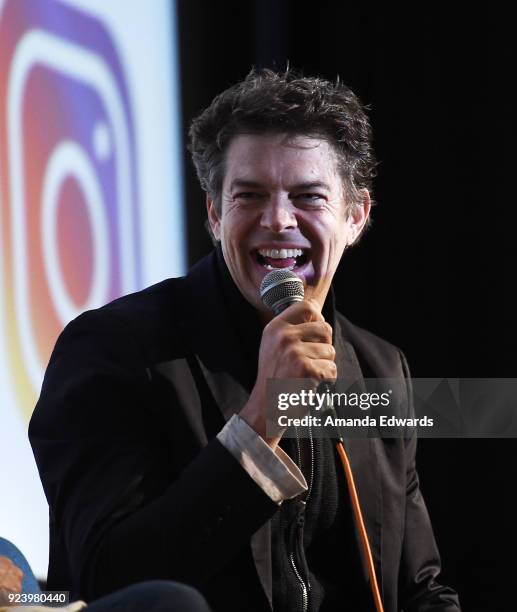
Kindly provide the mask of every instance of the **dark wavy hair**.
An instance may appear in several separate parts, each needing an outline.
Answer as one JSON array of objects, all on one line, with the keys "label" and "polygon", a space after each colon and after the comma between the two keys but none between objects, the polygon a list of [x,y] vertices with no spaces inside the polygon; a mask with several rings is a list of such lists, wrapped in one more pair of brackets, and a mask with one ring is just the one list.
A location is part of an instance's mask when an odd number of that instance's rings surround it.
[{"label": "dark wavy hair", "polygon": [[189,148],[201,186],[213,199],[216,209],[220,214],[222,186],[225,168],[225,153],[232,138],[239,134],[283,133],[319,137],[330,143],[336,155],[338,171],[342,178],[348,206],[360,203],[360,189],[365,188],[372,194],[372,180],[376,173],[377,164],[372,146],[372,132],[366,109],[352,90],[337,79],[333,82],[313,77],[304,77],[297,71],[288,69],[281,74],[268,69],[253,70],[244,79],[216,96],[208,108],[192,121],[189,132]]}]

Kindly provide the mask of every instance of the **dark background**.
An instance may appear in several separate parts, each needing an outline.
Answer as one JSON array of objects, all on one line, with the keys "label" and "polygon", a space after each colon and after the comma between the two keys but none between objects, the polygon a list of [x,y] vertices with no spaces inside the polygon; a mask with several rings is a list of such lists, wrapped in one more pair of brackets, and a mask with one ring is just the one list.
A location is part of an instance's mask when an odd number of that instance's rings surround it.
[{"label": "dark background", "polygon": [[[334,79],[337,74],[370,106],[379,165],[375,188],[374,224],[357,248],[348,253],[334,281],[339,308],[351,319],[404,349],[414,377],[515,377],[514,349],[516,337],[514,283],[516,244],[514,216],[513,117],[516,106],[513,84],[515,78],[514,21],[494,4],[462,10],[428,4],[411,9],[393,6],[359,8],[358,3],[317,1],[310,4],[286,0],[217,1],[179,0],[183,120],[186,134],[189,122],[222,90],[245,76],[252,66],[284,68],[287,62],[308,74]],[[513,550],[517,542],[513,492],[517,479],[515,440],[472,439],[468,440],[420,440],[418,456],[421,481],[442,555],[445,581],[457,588],[465,611],[515,610],[512,595],[517,567]],[[194,263],[212,248],[204,228],[204,198],[186,154],[186,188],[190,263]]]}]

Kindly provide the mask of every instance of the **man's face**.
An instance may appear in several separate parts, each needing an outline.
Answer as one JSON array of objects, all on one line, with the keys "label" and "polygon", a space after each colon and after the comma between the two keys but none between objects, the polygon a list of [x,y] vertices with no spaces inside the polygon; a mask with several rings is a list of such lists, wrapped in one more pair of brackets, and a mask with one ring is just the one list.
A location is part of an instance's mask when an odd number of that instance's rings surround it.
[{"label": "man's face", "polygon": [[209,220],[215,237],[221,241],[224,258],[234,281],[245,298],[258,310],[266,314],[266,310],[260,299],[259,290],[262,279],[272,268],[290,268],[303,279],[306,287],[306,297],[314,298],[323,306],[329,287],[346,245],[352,244],[359,235],[369,213],[370,203],[368,192],[363,190],[363,206],[356,206],[347,214],[342,180],[337,171],[336,160],[332,148],[325,140],[304,136],[288,136],[284,134],[245,134],[234,137],[227,151],[222,193],[222,211],[218,216],[211,198],[207,199]]}]

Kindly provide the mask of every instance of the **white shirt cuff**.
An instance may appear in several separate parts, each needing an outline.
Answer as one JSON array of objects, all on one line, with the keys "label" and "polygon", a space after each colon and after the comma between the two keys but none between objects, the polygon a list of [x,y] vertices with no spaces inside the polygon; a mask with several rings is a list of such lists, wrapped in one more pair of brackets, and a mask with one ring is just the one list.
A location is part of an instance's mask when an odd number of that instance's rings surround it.
[{"label": "white shirt cuff", "polygon": [[301,471],[293,461],[278,445],[274,452],[263,439],[247,422],[235,414],[230,419],[216,437],[237,460],[252,478],[272,500],[279,504],[284,500],[293,498],[307,490],[307,483]]}]

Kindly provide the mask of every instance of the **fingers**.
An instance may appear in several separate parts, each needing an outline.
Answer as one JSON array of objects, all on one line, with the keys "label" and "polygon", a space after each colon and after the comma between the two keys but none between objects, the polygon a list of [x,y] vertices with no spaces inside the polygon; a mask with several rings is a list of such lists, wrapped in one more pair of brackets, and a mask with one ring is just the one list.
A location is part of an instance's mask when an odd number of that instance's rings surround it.
[{"label": "fingers", "polygon": [[298,324],[308,322],[324,321],[324,317],[321,313],[321,307],[316,300],[311,299],[309,300],[304,300],[291,305],[279,315],[275,318],[293,324]]},{"label": "fingers", "polygon": [[293,334],[296,334],[299,339],[305,342],[312,343],[324,343],[332,345],[332,328],[326,321],[320,321],[318,322],[305,323],[294,326],[291,330]]},{"label": "fingers", "polygon": [[312,361],[312,365],[314,373],[312,376],[312,378],[318,381],[329,380],[335,380],[337,377],[337,367],[334,361],[330,361],[325,359],[317,359]]},{"label": "fingers", "polygon": [[312,300],[308,300],[293,305],[269,322],[264,329],[260,349],[258,378],[262,383],[269,378],[305,378],[317,381],[336,378],[335,350],[332,344],[332,328],[324,319],[320,311],[319,304]]},{"label": "fingers", "polygon": [[306,307],[303,302],[301,302],[290,307],[280,315],[270,321],[266,328],[271,334],[281,336],[286,335],[307,342],[321,342],[332,343],[332,328],[324,319],[320,312],[310,304]]},{"label": "fingers", "polygon": [[306,357],[313,359],[319,359],[333,361],[335,360],[336,353],[335,349],[332,344],[321,342],[316,342],[310,341],[308,342],[304,342],[301,349]]},{"label": "fingers", "polygon": [[[305,323],[297,325],[285,324],[285,321],[274,326],[270,323],[267,331],[267,337],[276,345],[277,358],[279,355],[277,351],[282,351],[282,352],[301,349],[306,355],[305,348],[311,344],[320,345],[325,345],[313,349],[310,354],[322,358],[335,359],[335,350],[332,344],[332,327],[324,321]],[[263,342],[266,335],[263,333]]]},{"label": "fingers", "polygon": [[292,344],[284,350],[282,357],[280,369],[276,372],[279,378],[308,378],[317,380],[330,379],[336,378],[337,370],[334,360],[335,356],[335,351],[333,346],[325,343],[312,343],[298,342]]},{"label": "fingers", "polygon": [[18,567],[7,557],[1,556],[0,559],[0,587],[1,587],[11,592],[20,592],[22,584],[23,574],[22,570]]}]

